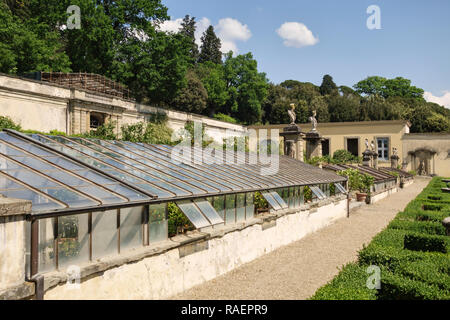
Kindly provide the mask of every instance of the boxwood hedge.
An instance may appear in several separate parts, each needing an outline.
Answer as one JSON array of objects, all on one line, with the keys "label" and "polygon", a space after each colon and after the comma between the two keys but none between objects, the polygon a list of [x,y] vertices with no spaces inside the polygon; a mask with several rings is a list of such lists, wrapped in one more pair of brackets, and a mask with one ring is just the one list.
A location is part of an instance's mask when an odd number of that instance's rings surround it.
[{"label": "boxwood hedge", "polygon": [[[319,289],[311,299],[318,300],[418,300],[450,300],[450,237],[445,236],[445,229],[442,224],[442,220],[450,215],[450,194],[442,193],[441,188],[445,186],[440,177],[435,177],[423,191],[412,201],[407,206],[404,211],[399,213],[395,219],[365,247],[358,253],[358,262],[346,265],[335,278],[326,285]],[[378,266],[381,271],[380,279],[381,283],[380,289],[368,289],[366,285],[367,278],[371,275],[366,272],[368,266]]]}]

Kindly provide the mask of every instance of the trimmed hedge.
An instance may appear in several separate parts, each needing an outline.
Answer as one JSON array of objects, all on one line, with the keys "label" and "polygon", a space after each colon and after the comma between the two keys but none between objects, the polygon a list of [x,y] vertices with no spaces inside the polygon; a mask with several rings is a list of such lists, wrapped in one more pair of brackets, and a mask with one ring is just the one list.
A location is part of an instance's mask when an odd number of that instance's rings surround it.
[{"label": "trimmed hedge", "polygon": [[338,275],[334,279],[330,281],[328,285],[319,289],[311,299],[314,300],[374,300],[376,297],[376,292],[367,288],[366,283],[368,275],[366,272],[367,267],[362,267],[355,263],[352,263],[345,266]]},{"label": "trimmed hedge", "polygon": [[404,248],[409,250],[422,251],[438,252],[447,253],[448,251],[447,246],[448,242],[445,236],[438,236],[422,234],[407,234],[404,238]]},{"label": "trimmed hedge", "polygon": [[[450,237],[445,236],[445,229],[442,225],[442,220],[450,215],[450,194],[445,194],[440,190],[445,184],[441,182],[441,178],[435,177],[416,199],[410,202],[402,213],[401,211],[394,220],[366,246],[358,253],[358,261],[343,268],[339,275],[316,292],[312,299],[319,300],[341,299],[422,300],[450,300]],[[365,284],[369,276],[366,272],[367,267],[373,265],[380,267],[381,271],[381,290],[369,290]]]}]

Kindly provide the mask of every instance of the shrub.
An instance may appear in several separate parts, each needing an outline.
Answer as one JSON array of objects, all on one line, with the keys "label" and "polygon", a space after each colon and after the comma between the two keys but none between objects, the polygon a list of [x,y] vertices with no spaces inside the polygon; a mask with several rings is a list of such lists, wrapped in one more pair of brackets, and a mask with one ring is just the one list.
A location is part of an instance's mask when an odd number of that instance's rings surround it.
[{"label": "shrub", "polygon": [[404,240],[404,248],[409,250],[438,252],[447,253],[447,246],[448,242],[446,237],[442,236],[430,235],[420,234],[409,234],[405,235]]},{"label": "shrub", "polygon": [[441,290],[436,286],[430,285],[421,281],[413,280],[407,277],[400,275],[394,274],[390,272],[384,271],[381,277],[381,288],[378,293],[378,298],[384,300],[443,300],[450,299],[450,293]]},{"label": "shrub", "polygon": [[214,115],[214,118],[221,121],[237,124],[238,122],[238,120],[228,115],[222,113],[218,113]]},{"label": "shrub", "polygon": [[174,236],[180,232],[184,232],[186,230],[190,230],[194,227],[191,223],[174,202],[169,202],[168,205],[168,231],[169,237],[170,237]]},{"label": "shrub", "polygon": [[369,275],[366,272],[366,268],[353,263],[347,265],[340,271],[339,275],[332,280],[326,285],[318,290],[311,299],[314,300],[372,300],[376,298],[376,290],[367,289],[366,282]]},{"label": "shrub", "polygon": [[349,151],[342,149],[340,150],[338,150],[333,153],[333,159],[334,163],[339,163],[343,164],[348,163],[355,162],[355,157]]},{"label": "shrub", "polygon": [[269,207],[269,205],[267,201],[262,195],[260,192],[256,192],[254,198],[255,209],[268,209]]},{"label": "shrub", "polygon": [[14,122],[10,117],[4,116],[0,116],[0,131],[4,129],[6,129],[21,130],[21,126],[18,124],[14,123]]},{"label": "shrub", "polygon": [[430,211],[441,211],[442,207],[441,205],[431,204],[424,204],[423,206],[423,210]]},{"label": "shrub", "polygon": [[312,193],[311,189],[307,186],[305,186],[304,189],[304,201],[305,203],[309,201],[312,201]]},{"label": "shrub", "polygon": [[435,221],[420,221],[422,222],[406,220],[395,219],[389,224],[388,228],[395,229],[407,230],[431,235],[446,235],[446,231],[444,226],[440,223]]}]

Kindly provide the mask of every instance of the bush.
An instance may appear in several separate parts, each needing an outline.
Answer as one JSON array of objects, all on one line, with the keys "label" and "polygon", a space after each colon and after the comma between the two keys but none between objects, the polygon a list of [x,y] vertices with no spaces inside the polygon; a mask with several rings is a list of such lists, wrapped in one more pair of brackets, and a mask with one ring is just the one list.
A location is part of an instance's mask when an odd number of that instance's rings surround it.
[{"label": "bush", "polygon": [[440,223],[435,221],[420,221],[422,222],[406,220],[395,219],[389,224],[388,228],[395,229],[407,230],[430,235],[446,235],[446,231],[444,226]]},{"label": "bush", "polygon": [[309,201],[312,201],[312,190],[307,186],[305,186],[304,189],[304,201],[305,203]]},{"label": "bush", "polygon": [[174,202],[169,202],[168,205],[168,231],[169,237],[175,236],[176,234],[184,232],[184,231],[193,229],[193,225],[191,223]]},{"label": "bush", "polygon": [[231,123],[235,124],[239,123],[238,120],[228,115],[222,113],[218,113],[214,115],[214,119],[218,119],[217,120]]},{"label": "bush", "polygon": [[340,164],[350,163],[359,162],[359,161],[358,157],[356,157],[348,151],[346,150],[342,149],[334,152],[333,155],[332,160],[333,158],[333,163]]},{"label": "bush", "polygon": [[21,126],[18,124],[14,123],[14,122],[10,117],[0,116],[0,131],[4,129],[10,129],[17,130],[17,131],[21,130]]},{"label": "bush", "polygon": [[268,209],[269,207],[269,205],[267,201],[262,195],[260,192],[256,192],[254,198],[255,210],[260,209]]},{"label": "bush", "polygon": [[445,236],[441,236],[421,234],[409,234],[405,235],[404,240],[404,248],[410,250],[421,251],[438,252],[447,253],[447,249],[448,241]]},{"label": "bush", "polygon": [[394,274],[390,272],[384,271],[381,277],[381,288],[378,294],[378,298],[382,300],[445,300],[450,299],[450,293],[440,290],[437,286],[433,286],[426,283],[408,278],[401,275]]},{"label": "bush", "polygon": [[376,298],[376,290],[371,290],[367,288],[366,283],[368,276],[366,272],[366,268],[353,263],[347,265],[340,271],[339,275],[332,280],[325,286],[318,290],[311,299],[314,300],[372,300]]}]

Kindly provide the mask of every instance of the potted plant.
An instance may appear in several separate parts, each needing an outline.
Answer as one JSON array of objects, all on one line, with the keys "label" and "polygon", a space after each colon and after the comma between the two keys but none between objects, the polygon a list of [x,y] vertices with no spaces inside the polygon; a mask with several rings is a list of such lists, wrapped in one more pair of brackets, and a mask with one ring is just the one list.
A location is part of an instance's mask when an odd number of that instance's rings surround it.
[{"label": "potted plant", "polygon": [[358,190],[361,192],[356,194],[357,198],[357,201],[364,201],[368,204],[370,203],[371,189],[374,183],[374,177],[366,174],[360,174],[360,182]]}]

